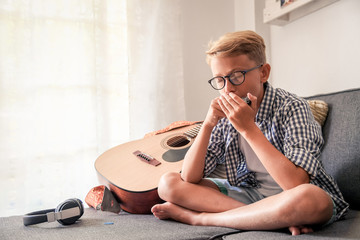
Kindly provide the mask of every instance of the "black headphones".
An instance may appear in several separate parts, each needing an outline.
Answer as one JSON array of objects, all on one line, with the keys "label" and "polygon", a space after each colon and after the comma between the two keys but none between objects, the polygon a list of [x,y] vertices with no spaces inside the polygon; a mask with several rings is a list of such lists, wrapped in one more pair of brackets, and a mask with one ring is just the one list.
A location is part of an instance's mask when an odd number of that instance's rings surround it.
[{"label": "black headphones", "polygon": [[63,225],[69,225],[74,223],[83,215],[84,211],[83,204],[81,200],[76,198],[72,198],[65,201],[58,205],[56,209],[50,209],[33,212],[26,214],[23,218],[23,222],[25,226],[46,222],[53,222],[56,220]]}]

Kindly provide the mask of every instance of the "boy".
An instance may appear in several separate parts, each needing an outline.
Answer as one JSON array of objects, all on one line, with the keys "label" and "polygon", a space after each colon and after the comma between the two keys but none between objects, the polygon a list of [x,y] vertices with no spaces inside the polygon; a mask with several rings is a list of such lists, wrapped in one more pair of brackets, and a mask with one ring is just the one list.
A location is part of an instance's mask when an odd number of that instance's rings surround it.
[{"label": "boy", "polygon": [[[348,206],[333,179],[327,175],[318,159],[323,142],[321,127],[315,121],[306,101],[281,89],[275,89],[267,82],[270,72],[270,65],[266,63],[265,46],[263,39],[253,31],[242,31],[227,34],[212,44],[207,52],[207,61],[211,68],[214,77],[209,82],[212,87],[220,92],[220,96],[212,101],[198,136],[186,155],[181,173],[168,173],[161,178],[158,189],[159,196],[167,202],[153,206],[152,213],[159,219],[171,218],[184,223],[195,225],[210,225],[227,227],[245,230],[264,230],[288,228],[293,235],[314,231],[312,227],[327,225],[344,216]],[[245,102],[246,96],[251,102]]]}]

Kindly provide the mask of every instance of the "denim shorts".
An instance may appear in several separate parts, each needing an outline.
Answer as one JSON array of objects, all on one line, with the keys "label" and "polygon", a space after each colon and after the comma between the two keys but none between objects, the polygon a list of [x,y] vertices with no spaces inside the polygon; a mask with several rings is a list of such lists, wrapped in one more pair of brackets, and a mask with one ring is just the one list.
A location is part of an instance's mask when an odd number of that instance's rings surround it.
[{"label": "denim shorts", "polygon": [[[224,194],[236,200],[248,205],[249,204],[253,203],[265,198],[256,188],[252,188],[242,187],[231,186],[227,179],[213,178],[206,178],[216,184],[220,191]],[[333,200],[332,199],[333,207],[333,214],[331,218],[326,223],[314,226],[315,227],[319,227],[321,228],[329,225],[336,221],[337,217],[337,212],[335,204]]]},{"label": "denim shorts", "polygon": [[252,188],[242,187],[231,186],[227,179],[213,178],[206,178],[216,184],[220,191],[224,194],[236,200],[248,205],[249,204],[256,202],[264,198],[265,198],[256,188]]},{"label": "denim shorts", "polygon": [[323,224],[319,225],[320,228],[327,226],[331,224],[337,220],[337,212],[335,203],[333,199],[331,198],[332,199],[333,207],[333,214],[331,218],[330,217],[329,221]]}]

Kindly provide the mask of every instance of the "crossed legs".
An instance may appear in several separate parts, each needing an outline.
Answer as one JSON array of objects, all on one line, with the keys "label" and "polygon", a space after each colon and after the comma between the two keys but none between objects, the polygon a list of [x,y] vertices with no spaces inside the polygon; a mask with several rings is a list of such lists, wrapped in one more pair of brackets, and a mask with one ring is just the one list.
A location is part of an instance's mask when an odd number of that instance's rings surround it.
[{"label": "crossed legs", "polygon": [[324,191],[316,186],[309,184],[304,184],[276,195],[261,200],[252,204],[246,205],[231,198],[221,193],[215,184],[208,180],[204,179],[198,184],[194,184],[183,181],[178,173],[168,173],[161,178],[158,189],[160,197],[167,202],[163,204],[155,205],[152,209],[154,216],[160,219],[166,219],[170,218],[177,221],[193,225],[220,226],[234,228],[244,230],[267,230],[278,229],[288,227],[292,234],[296,235],[305,232],[311,231],[311,229],[302,226],[325,223],[331,218],[333,211],[333,205],[330,196]]}]

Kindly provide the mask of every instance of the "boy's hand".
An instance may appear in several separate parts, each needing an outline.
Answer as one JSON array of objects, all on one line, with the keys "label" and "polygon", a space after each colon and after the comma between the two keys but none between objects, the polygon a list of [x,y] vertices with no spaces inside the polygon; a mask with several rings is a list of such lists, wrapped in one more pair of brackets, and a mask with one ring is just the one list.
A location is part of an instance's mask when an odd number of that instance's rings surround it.
[{"label": "boy's hand", "polygon": [[228,94],[224,94],[218,99],[218,103],[222,111],[237,130],[237,131],[241,132],[253,126],[255,117],[257,110],[257,98],[248,92],[248,97],[251,101],[251,106],[247,105],[245,101],[235,94],[231,92]]},{"label": "boy's hand", "polygon": [[219,104],[220,97],[217,97],[211,101],[211,104],[208,111],[207,115],[203,124],[203,126],[208,126],[212,128],[216,126],[216,125],[220,119],[226,117],[225,113],[224,113]]}]

